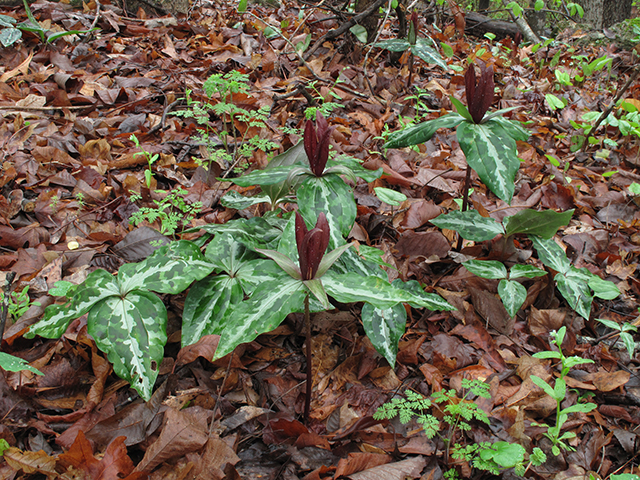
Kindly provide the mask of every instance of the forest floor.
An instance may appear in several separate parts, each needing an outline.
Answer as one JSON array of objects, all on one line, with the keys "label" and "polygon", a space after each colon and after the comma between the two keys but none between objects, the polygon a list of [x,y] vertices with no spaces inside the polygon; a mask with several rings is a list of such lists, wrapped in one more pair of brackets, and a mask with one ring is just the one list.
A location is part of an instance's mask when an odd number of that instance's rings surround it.
[{"label": "forest floor", "polygon": [[[640,356],[627,348],[640,340],[637,331],[626,344],[598,319],[639,326],[640,182],[640,125],[602,125],[580,149],[575,144],[584,113],[605,111],[638,67],[638,53],[617,47],[613,41],[578,42],[586,33],[574,29],[539,49],[513,41],[462,36],[454,24],[420,25],[419,38],[432,37],[443,53],[449,71],[414,58],[411,78],[408,58],[363,45],[350,32],[316,45],[317,40],[350,16],[288,0],[277,8],[252,5],[242,14],[231,4],[196,6],[188,17],[131,18],[109,5],[83,4],[85,10],[39,0],[30,7],[44,30],[87,30],[98,19],[93,35],[68,37],[47,44],[31,33],[0,52],[0,144],[3,154],[0,207],[0,278],[14,271],[13,291],[26,288],[34,304],[21,318],[8,318],[1,350],[24,359],[45,375],[4,371],[0,379],[0,436],[10,447],[0,459],[0,479],[299,479],[439,479],[452,467],[461,478],[484,478],[489,474],[450,457],[441,437],[427,438],[419,424],[372,419],[379,406],[409,389],[426,395],[452,388],[463,397],[462,379],[479,379],[489,384],[491,397],[473,400],[488,415],[489,424],[471,420],[471,431],[450,431],[437,409],[443,436],[463,445],[504,441],[546,451],[547,462],[527,468],[526,478],[603,480],[613,474],[640,474]],[[365,168],[385,170],[380,180],[355,184],[358,215],[350,240],[383,249],[390,279],[416,280],[458,308],[452,312],[437,312],[408,308],[409,317],[393,369],[363,333],[358,303],[314,316],[314,383],[310,424],[303,423],[305,364],[302,315],[292,314],[274,331],[238,348],[234,355],[211,363],[211,338],[195,348],[180,349],[180,322],[185,295],[163,295],[169,312],[168,341],[152,399],[145,403],[114,371],[87,331],[86,316],[73,322],[59,340],[23,337],[56,299],[46,293],[59,279],[79,283],[96,267],[114,272],[133,255],[129,233],[145,231],[130,224],[131,214],[182,188],[185,204],[202,203],[195,217],[178,216],[175,238],[196,239],[201,233],[180,233],[182,229],[263,214],[262,205],[236,211],[218,202],[230,189],[251,196],[257,189],[237,187],[227,179],[267,166],[269,158],[299,143],[308,107],[320,108],[334,127],[331,150],[361,160]],[[466,242],[458,253],[456,232],[436,229],[429,220],[458,207],[467,165],[453,130],[440,129],[432,139],[416,148],[384,149],[385,136],[415,118],[427,120],[452,111],[451,95],[464,103],[464,70],[481,60],[495,68],[496,95],[492,110],[517,106],[506,116],[522,123],[532,136],[517,146],[521,164],[511,207],[497,198],[473,175],[472,208],[499,221],[523,208],[574,211],[571,221],[555,237],[573,264],[615,283],[622,294],[613,300],[595,299],[588,320],[573,311],[547,276],[526,280],[527,298],[514,320],[509,317],[496,294],[497,282],[472,275],[460,263],[468,258],[505,259],[504,241]],[[211,162],[194,119],[173,114],[185,108],[184,97],[210,102],[202,87],[211,74],[235,71],[248,75],[248,93],[234,95],[230,102],[252,112],[262,107],[268,112],[264,126],[250,128],[247,135],[275,143],[269,153],[253,148],[231,165],[223,159]],[[569,448],[554,455],[539,423],[555,424],[556,402],[531,381],[532,373],[553,383],[561,374],[556,362],[531,357],[536,352],[553,350],[551,332],[567,327],[562,352],[594,361],[571,369],[564,407],[589,400],[598,406],[593,411],[571,413],[563,427]],[[224,119],[213,113],[208,117],[212,150],[224,151]],[[408,197],[395,210],[374,195],[374,187],[392,188]],[[540,265],[526,236],[516,238],[517,258]],[[620,98],[640,109],[640,83],[636,78]],[[395,15],[381,29],[380,40],[395,37]],[[147,184],[148,161],[142,150],[158,156]],[[611,60],[587,73],[584,66],[604,56]],[[2,12],[27,21],[23,6]],[[302,64],[290,45],[310,54]],[[612,111],[618,120],[626,111],[616,106]],[[565,106],[555,109],[550,93]],[[171,226],[155,220],[155,229]],[[511,468],[500,476],[515,478]],[[289,43],[273,32],[280,28]]]}]

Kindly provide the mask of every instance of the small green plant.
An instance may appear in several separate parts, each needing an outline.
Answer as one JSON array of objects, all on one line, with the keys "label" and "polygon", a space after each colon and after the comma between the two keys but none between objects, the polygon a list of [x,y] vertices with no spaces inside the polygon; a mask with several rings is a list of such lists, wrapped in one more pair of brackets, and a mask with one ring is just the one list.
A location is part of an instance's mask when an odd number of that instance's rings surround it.
[{"label": "small green plant", "polygon": [[8,442],[4,439],[0,439],[0,456],[2,456],[6,450],[10,448],[10,446]]},{"label": "small green plant", "polygon": [[134,157],[138,155],[144,155],[148,163],[148,168],[144,171],[146,184],[147,188],[151,188],[151,183],[153,176],[152,165],[159,159],[159,154],[152,154],[141,147],[140,143],[135,134],[131,134],[130,138],[134,143],[136,147],[140,148],[141,151],[134,154]]},{"label": "small green plant", "polygon": [[[8,313],[15,322],[32,306],[39,306],[40,302],[31,302],[28,292],[30,286],[26,286],[20,291],[12,292],[9,297],[8,306]],[[0,292],[0,304],[4,303],[4,292]]]},{"label": "small green plant", "polygon": [[572,367],[582,364],[593,363],[593,360],[583,358],[576,356],[566,357],[562,351],[562,345],[566,332],[566,327],[562,326],[557,332],[551,332],[551,342],[557,347],[558,351],[545,351],[534,354],[534,358],[560,360],[560,377],[556,379],[553,386],[539,377],[532,375],[530,379],[557,403],[555,425],[539,424],[548,430],[543,434],[552,442],[552,453],[556,456],[560,454],[561,449],[565,451],[573,451],[576,450],[565,442],[577,436],[574,431],[562,433],[562,427],[568,419],[568,414],[577,412],[588,413],[598,406],[593,403],[579,403],[562,409],[561,404],[565,400],[567,391],[565,378]]},{"label": "small green plant", "polygon": [[516,264],[512,266],[509,273],[503,264],[497,261],[475,260],[470,260],[463,263],[466,269],[472,273],[483,278],[492,279],[499,279],[498,289],[498,293],[509,315],[510,315],[513,319],[526,299],[527,292],[524,286],[515,280],[522,278],[532,278],[547,275],[546,271],[537,268],[531,265],[524,265]]},{"label": "small green plant", "polygon": [[[202,209],[202,202],[187,203],[184,197],[188,192],[181,188],[172,189],[162,200],[154,200],[156,207],[142,207],[131,215],[129,222],[136,226],[146,221],[153,224],[156,220],[160,222],[160,233],[171,236],[174,235],[180,226],[189,224]],[[129,201],[134,202],[141,198],[137,195],[132,195]],[[155,193],[164,193],[161,189]]]},{"label": "small green plant", "polygon": [[79,191],[75,194],[75,198],[78,205],[79,209],[83,209],[85,206],[85,201],[84,203],[85,197],[83,193],[84,192]]},{"label": "small green plant", "polygon": [[[512,216],[505,217],[502,224],[490,217],[482,217],[475,209],[463,212],[455,211],[441,215],[430,221],[436,226],[456,231],[465,239],[480,242],[493,239],[498,235],[503,235],[506,245],[511,245],[513,241],[512,237],[517,234],[527,234],[537,252],[539,260],[546,266],[558,272],[554,277],[557,288],[573,309],[587,320],[590,315],[591,307],[594,297],[611,300],[621,293],[613,283],[602,279],[585,268],[578,269],[572,266],[564,251],[552,238],[560,227],[569,223],[574,210],[558,213],[550,210],[542,211],[525,209]],[[492,264],[471,264],[472,268],[476,265],[480,276],[488,275],[505,280],[503,287],[506,291],[519,290],[521,295],[522,291],[513,284],[506,284],[507,276],[502,274],[507,272]],[[505,302],[505,306],[510,313],[516,312],[518,293],[514,297]],[[516,274],[524,273],[525,266],[519,266],[516,270]],[[526,272],[532,278],[537,275],[531,270]]]},{"label": "small green plant", "polygon": [[[505,109],[486,115],[494,99],[494,79],[493,67],[481,64],[481,75],[478,81],[473,64],[467,71],[465,75],[467,106],[451,95],[450,99],[458,113],[446,114],[438,118],[404,128],[389,135],[385,148],[402,148],[423,143],[431,139],[439,128],[457,128],[457,139],[465,155],[469,167],[476,171],[481,180],[494,194],[507,203],[511,201],[515,187],[515,176],[520,166],[520,162],[517,155],[516,140],[526,141],[530,134],[517,122],[510,121],[500,116],[513,109]],[[465,206],[470,181],[468,175],[464,188]]]},{"label": "small green plant", "polygon": [[0,42],[5,47],[9,47],[22,38],[22,32],[26,31],[34,33],[39,36],[42,42],[49,44],[60,38],[70,35],[83,34],[98,30],[97,27],[90,30],[82,31],[75,30],[58,32],[53,32],[47,29],[43,28],[33,15],[26,0],[23,0],[24,5],[28,19],[29,20],[17,25],[15,18],[5,15],[0,15],[0,27],[3,27],[0,33]]},{"label": "small green plant", "polygon": [[637,332],[637,326],[627,323],[620,324],[616,322],[611,320],[601,319],[596,319],[597,321],[610,328],[614,330],[611,334],[619,335],[620,339],[625,346],[628,352],[631,359],[634,359],[635,343],[632,334],[629,332]]},{"label": "small green plant", "polygon": [[[431,439],[437,436],[445,443],[447,463],[450,459],[470,462],[475,468],[498,475],[502,469],[513,468],[519,476],[525,473],[525,450],[521,445],[504,442],[471,444],[463,445],[458,440],[466,432],[471,430],[471,421],[476,420],[489,425],[489,419],[486,413],[472,400],[472,396],[486,398],[490,398],[489,385],[479,380],[463,379],[461,384],[466,393],[459,399],[454,389],[435,392],[428,398],[410,390],[405,391],[406,398],[395,398],[381,406],[374,415],[375,420],[391,419],[398,416],[401,423],[405,424],[414,419],[422,426],[426,436]],[[537,447],[529,459],[532,464],[539,465],[546,460],[544,453]],[[456,470],[452,468],[445,473],[445,478],[457,478]],[[433,408],[438,408],[442,414],[442,421],[429,412]]]},{"label": "small green plant", "polygon": [[409,61],[409,70],[408,85],[410,85],[413,71],[413,57],[417,56],[428,64],[434,64],[439,66],[446,71],[448,70],[447,64],[437,50],[437,45],[429,36],[428,40],[418,37],[418,14],[414,11],[410,18],[407,38],[390,39],[381,41],[374,44],[375,47],[379,47],[394,52],[402,52],[409,50],[410,54]]},{"label": "small green plant", "polygon": [[[174,115],[186,118],[193,118],[200,127],[196,140],[206,145],[207,155],[206,164],[199,159],[195,161],[206,168],[214,161],[226,170],[225,177],[231,172],[241,174],[248,166],[248,161],[256,150],[270,152],[279,146],[275,143],[261,136],[259,131],[267,126],[266,121],[269,117],[269,106],[250,111],[233,103],[242,95],[249,96],[249,75],[234,70],[225,74],[213,74],[205,81],[203,88],[210,101],[202,102],[192,99],[190,89],[186,93],[187,110],[175,111]],[[210,113],[215,114],[220,121],[220,128],[214,129],[210,126]]]}]

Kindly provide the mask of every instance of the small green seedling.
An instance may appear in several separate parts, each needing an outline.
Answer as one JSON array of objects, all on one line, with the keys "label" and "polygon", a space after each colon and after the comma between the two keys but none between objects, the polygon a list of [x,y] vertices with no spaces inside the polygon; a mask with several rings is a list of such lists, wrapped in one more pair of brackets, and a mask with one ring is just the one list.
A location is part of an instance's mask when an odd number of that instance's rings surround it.
[{"label": "small green seedling", "polygon": [[617,331],[617,333],[627,349],[627,350],[631,359],[634,357],[635,344],[633,337],[630,332],[637,332],[637,326],[627,323],[621,325],[616,322],[610,320],[602,319],[595,319],[604,325],[612,329]]},{"label": "small green seedling", "polygon": [[129,138],[134,142],[135,146],[141,149],[141,152],[134,153],[134,157],[138,155],[144,155],[148,163],[148,169],[144,171],[147,188],[151,188],[151,181],[153,177],[152,165],[158,160],[160,154],[152,154],[141,147],[140,143],[136,136],[133,133]]},{"label": "small green seedling", "polygon": [[547,431],[543,434],[552,442],[552,453],[557,456],[560,454],[560,449],[567,451],[572,451],[576,450],[565,442],[576,437],[576,433],[572,431],[562,433],[562,427],[568,419],[568,414],[578,412],[587,413],[598,407],[593,403],[576,404],[562,409],[561,406],[566,397],[566,383],[565,378],[572,367],[577,365],[589,363],[595,363],[590,359],[586,359],[576,356],[567,357],[563,354],[561,346],[566,333],[566,327],[562,326],[557,332],[551,332],[551,343],[555,344],[559,351],[547,351],[539,352],[533,355],[535,358],[546,359],[555,359],[560,360],[561,368],[560,377],[556,379],[555,384],[553,387],[541,378],[534,375],[530,377],[533,382],[557,402],[556,415],[556,423],[552,427],[546,424],[538,424],[538,426],[546,427]]},{"label": "small green seedling", "polygon": [[[30,298],[28,294],[29,286],[25,286],[20,292],[16,291],[11,293],[8,304],[8,314],[12,317],[13,321],[17,321],[31,306],[39,306],[40,302],[31,302]],[[4,293],[0,291],[0,304],[4,302]]]}]

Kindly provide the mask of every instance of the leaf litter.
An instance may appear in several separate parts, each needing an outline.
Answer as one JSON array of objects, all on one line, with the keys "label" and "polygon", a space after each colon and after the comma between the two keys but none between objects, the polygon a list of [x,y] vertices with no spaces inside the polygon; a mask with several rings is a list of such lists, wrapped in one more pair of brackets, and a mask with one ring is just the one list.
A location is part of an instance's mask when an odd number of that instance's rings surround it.
[{"label": "leaf litter", "polygon": [[[371,52],[349,37],[315,45],[320,37],[340,25],[323,10],[287,3],[276,9],[256,5],[244,17],[230,4],[200,4],[186,17],[149,18],[141,9],[133,19],[111,4],[87,3],[82,10],[42,0],[30,6],[41,25],[87,30],[97,18],[98,34],[61,40],[46,46],[30,35],[2,51],[0,146],[4,154],[0,207],[1,269],[17,273],[16,285],[41,302],[5,330],[3,349],[45,373],[6,372],[0,382],[0,438],[9,444],[0,463],[1,478],[127,479],[242,478],[442,478],[442,444],[424,437],[418,425],[374,421],[375,409],[408,388],[426,395],[449,388],[461,389],[461,379],[481,379],[491,385],[491,399],[477,401],[493,422],[488,430],[475,424],[468,441],[510,439],[527,446],[542,441],[540,422],[552,413],[556,404],[531,382],[531,374],[549,380],[556,375],[553,365],[530,355],[548,347],[549,332],[570,325],[563,349],[596,362],[574,370],[567,380],[569,388],[595,393],[598,410],[573,417],[564,427],[577,433],[573,451],[532,470],[541,478],[585,477],[596,469],[601,476],[621,470],[636,473],[640,411],[639,363],[614,341],[607,343],[597,322],[574,315],[546,277],[526,280],[527,297],[522,311],[512,320],[497,297],[497,281],[471,276],[461,265],[463,256],[516,261],[532,257],[531,246],[518,240],[514,249],[494,241],[469,243],[457,254],[453,231],[436,229],[429,221],[453,207],[464,182],[465,162],[455,137],[443,129],[414,150],[382,150],[385,127],[399,128],[401,119],[417,115],[427,120],[453,110],[449,96],[464,99],[464,76],[416,61],[412,89],[407,89],[408,67],[376,49]],[[270,109],[266,126],[250,131],[275,142],[279,154],[298,143],[306,108],[333,101],[340,105],[330,116],[333,149],[363,161],[365,168],[385,170],[382,179],[354,185],[359,213],[351,235],[361,243],[381,247],[392,279],[417,280],[445,298],[458,310],[441,314],[411,309],[393,370],[363,334],[357,305],[318,315],[313,348],[314,393],[310,426],[297,421],[304,404],[304,363],[300,316],[293,314],[279,327],[211,364],[218,338],[208,335],[193,345],[180,349],[181,296],[163,296],[169,306],[168,341],[153,397],[145,403],[118,377],[86,331],[86,316],[73,322],[59,341],[21,337],[54,299],[46,294],[58,279],[80,284],[96,266],[114,272],[123,264],[147,257],[148,238],[167,240],[149,227],[132,228],[128,219],[141,206],[152,206],[180,186],[188,203],[202,202],[202,209],[184,228],[224,223],[234,217],[260,215],[261,206],[239,211],[221,206],[219,199],[227,191],[249,192],[219,177],[237,175],[226,162],[212,162],[206,170],[194,160],[207,157],[206,145],[194,139],[197,122],[172,115],[189,89],[194,100],[206,100],[203,85],[210,74],[236,70],[249,74],[250,90],[233,101],[247,110]],[[523,208],[576,209],[570,224],[557,235],[573,264],[613,281],[624,294],[613,301],[596,301],[593,316],[637,325],[639,214],[630,186],[639,180],[639,140],[606,126],[604,134],[614,141],[597,149],[572,147],[571,122],[580,122],[584,112],[600,111],[614,99],[609,85],[620,87],[634,64],[630,52],[606,46],[519,48],[508,37],[499,44],[511,50],[507,56],[493,55],[489,42],[460,36],[460,9],[443,33],[422,29],[451,48],[450,66],[478,60],[494,64],[498,88],[494,108],[517,107],[509,116],[524,123],[532,136],[517,144],[521,164],[512,206],[492,196],[474,174],[470,202],[479,213],[499,221]],[[612,68],[558,90],[551,58],[560,70],[576,74],[575,56],[590,61],[607,54]],[[281,36],[267,37],[264,22],[282,27],[295,44],[307,38],[313,52],[302,65]],[[408,198],[396,208],[380,202],[373,194],[375,186],[397,190]],[[143,150],[158,156],[150,186],[145,179],[146,160],[129,138],[135,133]],[[265,153],[256,149],[242,168],[259,169],[269,164]],[[545,98],[551,93],[569,101],[557,112]],[[625,94],[635,103],[640,86],[636,81]],[[469,464],[458,465],[461,476],[472,476]],[[392,39],[392,24],[385,24],[381,35]],[[26,20],[23,8],[4,12]],[[131,193],[140,194],[141,203],[130,202]],[[197,239],[198,233],[184,233],[181,238]],[[218,132],[228,127],[220,115]]]}]

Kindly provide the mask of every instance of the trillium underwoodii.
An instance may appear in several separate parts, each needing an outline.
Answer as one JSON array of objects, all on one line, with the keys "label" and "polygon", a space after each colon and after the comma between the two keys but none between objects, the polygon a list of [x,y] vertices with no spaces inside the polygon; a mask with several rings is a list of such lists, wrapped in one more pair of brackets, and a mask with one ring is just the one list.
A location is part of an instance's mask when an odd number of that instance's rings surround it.
[{"label": "trillium underwoodii", "polygon": [[474,122],[478,125],[483,119],[485,114],[493,102],[495,85],[493,67],[485,64],[480,65],[481,74],[478,80],[476,78],[475,66],[471,65],[465,75],[466,98],[469,112]]},{"label": "trillium underwoodii", "polygon": [[324,255],[330,240],[330,227],[323,211],[319,215],[315,227],[309,231],[300,212],[296,212],[295,225],[295,233],[299,262],[299,266],[289,257],[277,251],[261,249],[255,249],[275,261],[284,271],[307,287],[322,304],[324,308],[331,308],[320,279],[347,248],[351,247],[351,243],[343,245]]}]

